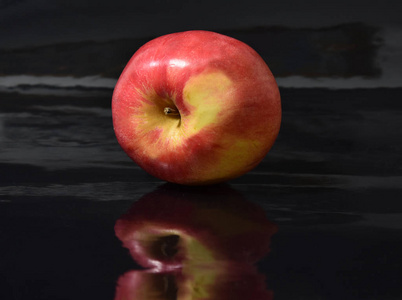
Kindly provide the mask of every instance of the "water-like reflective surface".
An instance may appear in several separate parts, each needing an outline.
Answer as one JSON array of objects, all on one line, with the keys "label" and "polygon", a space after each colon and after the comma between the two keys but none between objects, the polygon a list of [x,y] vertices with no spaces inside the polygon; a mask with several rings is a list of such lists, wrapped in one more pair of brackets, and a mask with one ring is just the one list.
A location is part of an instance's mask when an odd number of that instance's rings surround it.
[{"label": "water-like reflective surface", "polygon": [[[281,90],[284,115],[280,136],[271,152],[257,169],[219,189],[205,190],[175,188],[166,192],[165,184],[145,174],[128,159],[116,142],[111,123],[109,91],[100,91],[89,96],[43,96],[2,94],[0,113],[0,299],[113,299],[124,293],[133,293],[133,284],[140,282],[145,291],[153,291],[157,287],[166,288],[155,299],[175,299],[180,286],[188,284],[188,277],[176,273],[182,266],[187,247],[178,246],[183,236],[209,242],[204,253],[221,253],[219,261],[241,262],[242,255],[236,256],[239,250],[248,257],[256,250],[251,269],[228,262],[222,270],[235,269],[228,274],[214,274],[221,268],[190,268],[187,275],[195,270],[203,278],[221,278],[211,282],[225,291],[227,285],[238,283],[238,295],[253,288],[248,283],[258,283],[267,299],[378,299],[401,299],[402,254],[401,151],[402,122],[401,89],[346,90]],[[154,262],[165,254],[172,259],[168,269],[155,270],[137,255],[116,229],[125,222],[128,227],[139,220],[153,223],[157,232],[162,232],[164,238],[158,240]],[[250,227],[242,221],[264,219],[263,224],[275,224],[276,234],[258,234],[260,241],[254,245],[253,228],[267,229],[266,225]],[[182,211],[186,205],[196,210],[215,207],[214,213],[205,213],[196,218]],[[233,233],[242,228],[248,228],[247,237],[226,239],[221,236],[227,230]],[[228,292],[220,298],[237,299]],[[175,234],[165,237],[166,230],[171,230]],[[214,250],[223,241],[221,252]]]}]

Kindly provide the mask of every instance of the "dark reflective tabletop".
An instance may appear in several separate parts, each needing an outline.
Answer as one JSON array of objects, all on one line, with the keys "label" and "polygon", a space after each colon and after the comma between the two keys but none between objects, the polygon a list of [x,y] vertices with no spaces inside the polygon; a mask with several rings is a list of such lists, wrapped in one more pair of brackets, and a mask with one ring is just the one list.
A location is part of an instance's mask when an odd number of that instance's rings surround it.
[{"label": "dark reflective tabletop", "polygon": [[101,90],[92,94],[85,90],[63,95],[1,94],[0,121],[0,299],[128,299],[273,299],[277,300],[290,299],[402,299],[402,163],[402,103],[402,89],[354,89],[336,90],[312,89],[282,89],[283,120],[280,134],[272,150],[257,168],[242,177],[224,184],[200,188],[183,187],[164,183],[146,174],[129,159],[117,144],[112,128],[110,104],[111,92]]}]

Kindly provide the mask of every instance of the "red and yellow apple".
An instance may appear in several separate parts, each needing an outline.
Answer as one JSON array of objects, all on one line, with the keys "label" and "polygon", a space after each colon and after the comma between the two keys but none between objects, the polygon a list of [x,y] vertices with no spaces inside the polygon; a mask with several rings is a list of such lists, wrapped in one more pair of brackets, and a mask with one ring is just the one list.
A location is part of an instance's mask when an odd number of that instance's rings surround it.
[{"label": "red and yellow apple", "polygon": [[265,61],[250,47],[244,43],[231,37],[208,31],[188,31],[162,36],[148,42],[137,51],[130,60],[121,75],[115,87],[112,102],[113,125],[118,142],[131,159],[149,173],[161,179],[175,183],[191,185],[216,183],[238,177],[257,166],[272,146],[279,132],[281,120],[281,104],[279,91],[275,80]]},{"label": "red and yellow apple", "polygon": [[272,299],[272,292],[267,289],[264,275],[258,272],[255,263],[269,252],[271,238],[278,228],[267,219],[264,211],[258,206],[245,200],[241,194],[225,185],[196,188],[179,187],[169,184],[160,187],[134,203],[127,213],[120,217],[115,226],[116,235],[129,250],[136,262],[147,270],[128,271],[118,279],[115,300],[143,300],[153,299],[157,300],[170,299],[193,300],[221,299],[264,300]]},{"label": "red and yellow apple", "polygon": [[210,265],[209,268],[195,268],[190,271],[186,270],[180,270],[168,272],[157,272],[153,270],[129,271],[121,276],[118,280],[114,300],[223,300],[273,300],[273,292],[267,289],[264,275],[247,265],[234,263],[228,267],[223,269],[220,265]]},{"label": "red and yellow apple", "polygon": [[177,187],[169,185],[164,185],[135,202],[126,214],[122,215],[116,223],[115,228],[116,235],[123,243],[137,263],[146,268],[154,268],[165,271],[175,270],[181,268],[183,264],[202,265],[218,261],[243,262],[249,264],[255,263],[269,252],[271,236],[277,231],[277,226],[268,220],[263,209],[244,199],[243,195],[237,191],[225,185],[215,185],[207,187]]}]

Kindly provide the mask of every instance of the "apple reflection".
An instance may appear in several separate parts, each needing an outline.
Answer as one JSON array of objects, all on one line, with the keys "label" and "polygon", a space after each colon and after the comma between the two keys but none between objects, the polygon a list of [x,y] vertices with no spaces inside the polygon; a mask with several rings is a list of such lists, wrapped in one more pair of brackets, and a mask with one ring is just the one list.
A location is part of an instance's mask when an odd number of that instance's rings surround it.
[{"label": "apple reflection", "polygon": [[129,251],[134,260],[146,270],[135,270],[126,273],[119,278],[116,290],[115,300],[169,299],[191,300],[234,299],[267,300],[272,299],[272,292],[266,289],[264,276],[258,272],[254,264],[269,252],[271,236],[277,231],[276,225],[267,220],[264,211],[253,203],[246,201],[240,193],[225,185],[201,187],[178,187],[170,184],[166,184],[149,193],[133,204],[127,213],[120,217],[115,226],[115,234]]}]

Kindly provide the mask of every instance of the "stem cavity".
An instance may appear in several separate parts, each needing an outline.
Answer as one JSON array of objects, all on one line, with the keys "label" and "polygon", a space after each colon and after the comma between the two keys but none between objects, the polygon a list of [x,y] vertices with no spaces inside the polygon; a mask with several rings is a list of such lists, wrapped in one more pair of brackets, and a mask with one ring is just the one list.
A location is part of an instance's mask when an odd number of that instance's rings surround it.
[{"label": "stem cavity", "polygon": [[174,109],[170,107],[165,107],[164,110],[165,115],[170,116],[180,116],[180,115],[177,109]]}]

